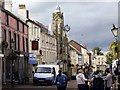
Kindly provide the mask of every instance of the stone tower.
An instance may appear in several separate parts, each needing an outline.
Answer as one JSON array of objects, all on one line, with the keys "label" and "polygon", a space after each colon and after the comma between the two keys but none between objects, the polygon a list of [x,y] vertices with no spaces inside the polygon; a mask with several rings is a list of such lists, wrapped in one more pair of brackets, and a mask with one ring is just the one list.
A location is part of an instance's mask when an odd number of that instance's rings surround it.
[{"label": "stone tower", "polygon": [[64,67],[66,66],[65,63],[67,64],[67,43],[65,43],[69,41],[68,40],[66,32],[64,29],[64,19],[63,12],[61,12],[61,10],[59,6],[58,5],[53,13],[52,18],[52,27],[53,33],[56,39],[57,51],[57,59],[60,66],[62,63],[63,67],[62,65],[63,71],[64,71],[68,70]]},{"label": "stone tower", "polygon": [[64,26],[64,20],[63,13],[62,13],[60,8],[58,5],[53,13],[52,18],[52,26],[53,34],[55,35],[57,43],[57,60],[61,60],[62,58],[61,54],[62,52],[62,47],[61,49],[62,45],[62,40],[63,32],[62,28],[63,29],[62,27]]}]

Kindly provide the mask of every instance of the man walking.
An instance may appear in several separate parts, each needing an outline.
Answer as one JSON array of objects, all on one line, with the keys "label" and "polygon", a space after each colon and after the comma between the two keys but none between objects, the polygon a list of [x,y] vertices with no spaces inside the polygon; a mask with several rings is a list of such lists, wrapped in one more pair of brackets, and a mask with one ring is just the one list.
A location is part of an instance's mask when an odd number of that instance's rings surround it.
[{"label": "man walking", "polygon": [[60,74],[57,75],[55,83],[57,87],[57,90],[66,90],[67,84],[67,76],[65,74],[64,75],[60,69],[58,72]]},{"label": "man walking", "polygon": [[112,84],[112,76],[108,67],[105,71],[106,75],[104,78],[105,82],[105,90],[111,90]]}]

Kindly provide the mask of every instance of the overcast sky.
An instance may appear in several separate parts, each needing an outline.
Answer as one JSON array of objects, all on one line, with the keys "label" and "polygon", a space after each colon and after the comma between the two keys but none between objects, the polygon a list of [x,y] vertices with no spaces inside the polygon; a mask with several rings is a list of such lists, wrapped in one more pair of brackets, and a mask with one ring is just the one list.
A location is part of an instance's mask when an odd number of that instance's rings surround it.
[{"label": "overcast sky", "polygon": [[30,18],[36,20],[45,25],[49,25],[52,21],[52,14],[56,8],[57,5],[59,5],[64,16],[64,20],[65,24],[68,24],[71,28],[70,32],[68,33],[69,39],[70,40],[74,40],[80,44],[87,45],[89,51],[96,46],[101,48],[103,52],[104,51],[108,51],[109,50],[109,46],[111,42],[115,41],[115,39],[111,32],[112,24],[115,24],[117,28],[118,24],[118,1],[120,0],[101,0],[101,3],[100,0],[74,0],[74,3],[73,1],[65,0],[25,0],[13,0],[13,10],[15,11],[18,6],[19,2],[21,4],[26,4],[26,9],[28,9],[30,14]]}]

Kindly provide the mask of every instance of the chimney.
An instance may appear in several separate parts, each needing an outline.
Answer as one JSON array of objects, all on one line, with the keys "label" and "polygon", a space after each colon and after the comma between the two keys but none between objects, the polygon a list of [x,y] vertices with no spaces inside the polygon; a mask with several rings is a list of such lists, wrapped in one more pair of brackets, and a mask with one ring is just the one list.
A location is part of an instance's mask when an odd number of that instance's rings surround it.
[{"label": "chimney", "polygon": [[19,6],[18,13],[19,15],[25,17],[23,18],[28,19],[29,17],[29,13],[27,9],[26,11],[26,7],[25,4],[20,4]]},{"label": "chimney", "polygon": [[6,10],[10,11],[11,13],[12,9],[12,0],[3,0],[3,4],[5,4],[5,6],[4,6]]},{"label": "chimney", "polygon": [[4,8],[4,0],[0,0],[0,7]]}]

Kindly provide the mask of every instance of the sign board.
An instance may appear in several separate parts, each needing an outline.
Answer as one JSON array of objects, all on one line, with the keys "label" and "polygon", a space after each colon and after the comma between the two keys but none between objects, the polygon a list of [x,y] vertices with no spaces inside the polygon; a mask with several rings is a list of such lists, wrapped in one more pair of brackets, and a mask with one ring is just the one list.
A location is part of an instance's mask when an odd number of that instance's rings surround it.
[{"label": "sign board", "polygon": [[36,55],[32,53],[30,54],[29,55],[29,64],[37,64],[36,57]]},{"label": "sign board", "polygon": [[32,41],[32,50],[38,50],[38,41],[34,41],[36,40]]}]

